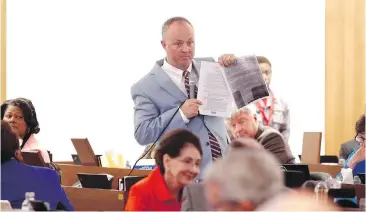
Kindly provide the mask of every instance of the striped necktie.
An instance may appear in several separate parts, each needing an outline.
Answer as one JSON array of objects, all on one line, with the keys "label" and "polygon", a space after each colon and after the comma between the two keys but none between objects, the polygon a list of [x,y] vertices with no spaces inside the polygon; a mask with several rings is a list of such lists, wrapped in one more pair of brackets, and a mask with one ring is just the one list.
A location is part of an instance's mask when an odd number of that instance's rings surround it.
[{"label": "striped necktie", "polygon": [[[211,152],[213,160],[215,160],[222,155],[221,149],[219,144],[217,140],[214,135],[210,132],[210,131],[206,126],[208,133],[209,141],[211,149]],[[190,72],[188,71],[183,71],[183,75],[185,87],[187,94],[188,98],[192,98],[190,96],[190,94],[189,78]],[[197,95],[197,90],[198,92],[197,86],[195,86],[195,98]]]}]

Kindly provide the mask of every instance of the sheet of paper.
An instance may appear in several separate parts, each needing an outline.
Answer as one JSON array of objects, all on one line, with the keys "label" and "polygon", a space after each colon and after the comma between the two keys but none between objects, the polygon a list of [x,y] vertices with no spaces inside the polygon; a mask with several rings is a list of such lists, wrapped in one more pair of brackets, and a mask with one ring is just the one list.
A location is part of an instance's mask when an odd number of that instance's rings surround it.
[{"label": "sheet of paper", "polygon": [[198,84],[198,88],[197,99],[203,103],[199,108],[200,114],[205,115],[215,116],[222,117],[230,117],[231,113],[232,103],[232,98],[228,88],[224,80],[222,72],[222,68],[219,63],[213,62],[201,62],[200,75]]},{"label": "sheet of paper", "polygon": [[232,97],[237,107],[237,108],[241,108],[259,99],[269,96],[269,91],[266,85],[264,80],[258,63],[255,55],[249,55],[245,56],[239,57],[234,65],[223,69],[223,75],[229,89]]}]

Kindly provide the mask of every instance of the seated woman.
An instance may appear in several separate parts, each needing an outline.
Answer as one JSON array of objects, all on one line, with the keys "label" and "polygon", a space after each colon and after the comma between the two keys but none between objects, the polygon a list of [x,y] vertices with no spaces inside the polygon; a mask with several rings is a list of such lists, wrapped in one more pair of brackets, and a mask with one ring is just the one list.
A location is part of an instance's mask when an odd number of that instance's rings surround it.
[{"label": "seated woman", "polygon": [[356,136],[355,140],[360,143],[360,147],[356,150],[352,152],[348,158],[345,163],[344,168],[349,168],[353,169],[353,175],[357,177],[357,173],[365,173],[365,145],[365,115],[362,115],[358,121],[356,123],[356,128],[355,126],[356,132]]},{"label": "seated woman", "polygon": [[50,163],[50,159],[47,150],[42,147],[40,143],[35,136],[40,130],[39,125],[37,118],[35,109],[31,101],[27,99],[23,98],[18,98],[14,99],[8,100],[1,105],[1,120],[7,121],[10,125],[12,129],[17,135],[18,139],[22,141],[20,147],[22,151],[32,150],[36,150],[40,151],[43,158],[46,163]]},{"label": "seated woman", "polygon": [[[1,123],[1,200],[8,200],[11,204],[13,208],[21,208],[22,202],[24,201],[26,192],[35,192],[35,199],[48,202],[51,210],[60,209],[72,211],[74,210],[68,199],[62,187],[61,187],[58,174],[53,170],[48,168],[32,166],[29,166],[19,162],[19,143],[16,135],[8,123],[2,120]],[[57,204],[62,207],[57,208]]]},{"label": "seated woman", "polygon": [[148,210],[149,211],[181,211],[182,191],[185,186],[193,182],[195,178],[199,175],[202,156],[202,147],[201,149],[199,138],[189,131],[182,129],[176,129],[165,134],[161,140],[155,154],[156,168],[145,178],[141,180],[131,187],[125,209],[127,211],[135,210],[142,211]]}]

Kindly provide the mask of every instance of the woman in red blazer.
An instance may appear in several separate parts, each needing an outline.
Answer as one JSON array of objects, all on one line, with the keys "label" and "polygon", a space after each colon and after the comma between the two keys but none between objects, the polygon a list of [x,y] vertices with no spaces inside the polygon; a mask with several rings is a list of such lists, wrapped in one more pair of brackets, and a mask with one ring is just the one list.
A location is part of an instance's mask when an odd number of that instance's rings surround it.
[{"label": "woman in red blazer", "polygon": [[194,181],[195,177],[199,175],[202,155],[202,147],[201,149],[199,138],[189,131],[184,129],[176,129],[165,134],[160,142],[155,154],[156,168],[145,178],[141,180],[131,187],[125,210],[128,211],[181,211],[181,199],[183,188]]}]

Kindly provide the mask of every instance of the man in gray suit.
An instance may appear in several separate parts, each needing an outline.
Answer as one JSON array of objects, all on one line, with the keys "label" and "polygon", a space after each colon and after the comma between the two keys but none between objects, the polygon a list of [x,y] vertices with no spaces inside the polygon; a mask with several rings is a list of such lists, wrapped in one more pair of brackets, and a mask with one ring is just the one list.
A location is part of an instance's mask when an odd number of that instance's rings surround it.
[{"label": "man in gray suit", "polygon": [[[188,84],[192,76],[199,77],[201,61],[215,61],[211,58],[193,59],[195,51],[195,44],[194,31],[191,23],[186,19],[182,17],[175,17],[168,20],[163,24],[162,31],[162,39],[161,43],[166,52],[166,58],[156,62],[152,70],[131,87],[131,92],[135,107],[134,118],[135,137],[138,143],[142,145],[151,144],[158,140],[163,133],[178,128],[188,129],[197,135],[200,139],[203,151],[202,165],[201,170],[224,152],[228,142],[226,129],[223,117],[205,116],[199,114],[199,106],[201,102],[195,98],[196,94],[190,89],[194,86]],[[223,66],[227,67],[233,65],[236,59],[235,55],[224,55],[219,58],[218,62]],[[192,91],[195,96],[191,96]]]},{"label": "man in gray suit", "polygon": [[267,126],[263,126],[258,123],[257,117],[249,108],[245,107],[238,109],[235,107],[233,107],[232,115],[228,122],[228,126],[234,138],[244,137],[248,137],[253,138],[259,142],[265,149],[275,155],[278,161],[282,164],[291,164],[295,163],[295,158],[292,154],[290,148],[288,144],[285,140],[281,133],[271,127]]}]

